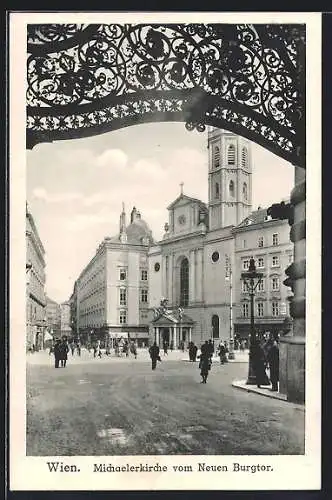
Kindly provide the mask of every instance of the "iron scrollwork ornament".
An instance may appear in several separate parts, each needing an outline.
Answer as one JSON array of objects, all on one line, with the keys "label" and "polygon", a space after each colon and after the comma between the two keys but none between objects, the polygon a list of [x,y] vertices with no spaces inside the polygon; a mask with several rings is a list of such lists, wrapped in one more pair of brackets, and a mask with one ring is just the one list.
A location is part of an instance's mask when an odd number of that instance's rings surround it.
[{"label": "iron scrollwork ornament", "polygon": [[222,25],[218,24],[134,25],[129,24],[65,25],[28,25],[27,92],[27,126],[28,148],[39,142],[86,136],[120,128],[140,122],[163,121],[184,121],[188,130],[204,131],[207,125],[225,128],[251,139],[296,165],[304,166],[305,108],[305,25]]}]

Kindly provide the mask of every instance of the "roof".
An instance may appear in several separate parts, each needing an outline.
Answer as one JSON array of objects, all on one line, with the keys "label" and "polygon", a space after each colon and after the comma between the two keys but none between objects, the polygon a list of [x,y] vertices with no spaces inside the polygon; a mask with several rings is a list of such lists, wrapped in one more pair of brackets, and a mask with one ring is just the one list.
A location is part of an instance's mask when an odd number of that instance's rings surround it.
[{"label": "roof", "polygon": [[[152,234],[152,232],[147,223],[142,219],[136,219],[126,228],[127,240],[127,244],[138,245],[142,245],[143,241],[143,238],[147,238],[149,244],[153,244],[154,240]],[[105,239],[109,242],[117,244],[122,244],[120,240],[120,233],[116,234],[118,235]]]},{"label": "roof", "polygon": [[151,322],[156,326],[161,325],[169,325],[180,324],[185,326],[194,324],[194,321],[187,315],[182,313],[182,317],[180,322],[180,316],[178,312],[179,311],[167,311],[160,316]]},{"label": "roof", "polygon": [[251,212],[249,216],[244,219],[241,223],[237,225],[234,229],[240,228],[247,227],[251,225],[262,224],[262,223],[274,220],[280,220],[278,219],[272,219],[267,213],[268,208],[259,208],[258,210]]},{"label": "roof", "polygon": [[208,210],[206,203],[199,199],[187,196],[182,193],[166,208],[169,210],[170,210],[182,199],[189,202],[199,203],[200,207],[205,209]]}]

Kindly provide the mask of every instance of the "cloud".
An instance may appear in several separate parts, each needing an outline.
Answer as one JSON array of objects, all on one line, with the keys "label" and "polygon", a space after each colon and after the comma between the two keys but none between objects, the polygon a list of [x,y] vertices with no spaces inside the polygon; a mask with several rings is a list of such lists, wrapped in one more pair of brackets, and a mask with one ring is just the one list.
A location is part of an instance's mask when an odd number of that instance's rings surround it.
[{"label": "cloud", "polygon": [[40,187],[36,187],[32,193],[34,198],[41,200],[47,203],[62,203],[76,201],[81,200],[84,196],[78,192],[66,192],[50,193],[45,189]]},{"label": "cloud", "polygon": [[95,158],[94,164],[100,167],[110,167],[115,168],[113,167],[122,168],[127,165],[128,159],[127,155],[120,149],[108,149]]}]

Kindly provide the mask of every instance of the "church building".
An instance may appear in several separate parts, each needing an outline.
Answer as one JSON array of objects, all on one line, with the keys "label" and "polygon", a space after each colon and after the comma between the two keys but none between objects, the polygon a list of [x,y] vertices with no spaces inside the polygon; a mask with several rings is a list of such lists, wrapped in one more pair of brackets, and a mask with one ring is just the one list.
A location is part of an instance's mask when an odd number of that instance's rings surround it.
[{"label": "church building", "polygon": [[[264,253],[259,239],[262,232],[263,240],[268,227],[273,250],[276,255],[281,251],[276,245],[279,226],[283,228],[283,252],[291,253],[292,246],[289,240],[289,228],[286,221],[271,221],[264,212],[263,220],[259,217],[260,227],[255,226],[256,217],[251,221],[252,207],[252,161],[249,141],[228,131],[210,127],[208,131],[208,199],[207,203],[184,193],[182,183],[180,195],[168,206],[169,220],[165,227],[163,239],[149,248],[149,274],[150,340],[162,344],[165,339],[176,348],[183,342],[187,344],[191,340],[198,344],[210,337],[216,341],[232,337],[237,328],[236,321],[242,324],[238,328],[242,336],[248,336],[249,328],[248,305],[243,306],[242,302],[247,303],[247,297],[242,294],[241,267],[244,257],[256,255],[256,248],[260,249],[260,255]],[[259,236],[247,238],[248,242],[244,255],[242,247],[246,230],[250,230],[252,235],[254,228],[258,229]],[[275,278],[280,275],[278,284],[284,288],[283,294],[286,294],[286,288],[281,282],[283,271],[280,266],[274,266]],[[276,288],[272,297],[275,303],[285,299]],[[269,326],[269,320],[264,316],[264,328]],[[271,297],[267,294],[262,300],[268,301]],[[283,310],[279,308],[274,310],[282,315]],[[265,306],[266,311],[270,313],[270,307]]]}]

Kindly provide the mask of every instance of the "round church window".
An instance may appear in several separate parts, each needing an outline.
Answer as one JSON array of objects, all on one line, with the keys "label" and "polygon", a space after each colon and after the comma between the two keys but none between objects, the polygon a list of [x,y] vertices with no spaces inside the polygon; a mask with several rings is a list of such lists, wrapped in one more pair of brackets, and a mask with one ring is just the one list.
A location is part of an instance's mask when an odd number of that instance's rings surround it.
[{"label": "round church window", "polygon": [[157,264],[156,262],[154,268],[157,273],[160,269],[160,265],[157,261]]},{"label": "round church window", "polygon": [[219,253],[220,252],[216,251],[214,252],[213,252],[212,256],[212,260],[213,262],[217,262],[219,259]]}]

